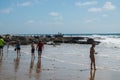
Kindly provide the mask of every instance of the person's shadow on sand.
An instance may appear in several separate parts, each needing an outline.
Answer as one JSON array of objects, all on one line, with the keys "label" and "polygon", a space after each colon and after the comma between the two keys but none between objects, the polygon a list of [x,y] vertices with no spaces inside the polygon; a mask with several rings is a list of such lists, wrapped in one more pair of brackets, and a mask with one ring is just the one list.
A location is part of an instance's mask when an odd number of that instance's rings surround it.
[{"label": "person's shadow on sand", "polygon": [[16,73],[19,68],[20,58],[20,56],[18,56],[14,59],[14,64],[15,62],[14,66],[15,65],[14,67]]},{"label": "person's shadow on sand", "polygon": [[95,74],[96,70],[92,70],[91,68],[90,73],[90,80],[94,80],[95,76]]}]

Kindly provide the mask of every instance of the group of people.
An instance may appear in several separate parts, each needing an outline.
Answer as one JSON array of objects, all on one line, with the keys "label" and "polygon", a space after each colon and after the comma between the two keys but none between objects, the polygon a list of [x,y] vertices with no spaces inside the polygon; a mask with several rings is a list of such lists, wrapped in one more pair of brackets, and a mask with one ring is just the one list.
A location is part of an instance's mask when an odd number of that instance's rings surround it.
[{"label": "group of people", "polygon": [[[44,47],[44,44],[40,39],[39,42],[38,41],[36,48],[34,42],[31,43],[31,56],[35,58],[35,47],[38,52],[38,57],[41,58],[42,51]],[[95,49],[94,49],[96,44],[94,43],[96,42],[93,42],[91,47],[90,50],[90,58],[91,62],[90,67],[92,70],[94,66],[94,70],[96,70],[95,58],[94,53],[95,55]],[[20,41],[17,41],[15,48],[15,51],[17,51],[17,56],[20,56],[21,55],[20,50],[21,50]],[[2,52],[2,56],[3,54],[3,48],[5,43],[2,37],[0,35],[0,56]]]},{"label": "group of people", "polygon": [[[40,40],[37,44],[36,49],[38,52],[38,57],[42,58],[41,57],[42,51],[44,47],[44,43]],[[31,56],[35,57],[35,47],[34,42],[32,42],[31,47]]]},{"label": "group of people", "polygon": [[[40,39],[37,44],[36,49],[38,52],[38,57],[42,58],[41,57],[42,51],[44,47],[44,44]],[[17,51],[17,56],[21,56],[20,49],[21,51],[21,45],[19,39],[16,43],[15,47],[15,51]],[[0,38],[0,55],[3,55],[3,48],[5,44],[5,42],[3,38],[2,37],[1,35]],[[35,45],[33,41],[31,44],[31,56],[34,56],[35,58]],[[8,45],[8,44],[7,43],[7,45]]]},{"label": "group of people", "polygon": [[[35,57],[35,48],[38,52],[38,57],[42,58],[41,57],[42,51],[44,47],[44,44],[40,39],[39,42],[38,41],[36,48],[34,42],[31,43],[31,56],[34,57]],[[15,51],[17,51],[17,56],[20,56],[21,55],[20,50],[21,50],[20,41],[17,41],[15,48]]]},{"label": "group of people", "polygon": [[[33,41],[31,44],[31,57],[30,70],[30,74],[31,72],[34,64],[35,54],[35,48],[38,52],[38,58],[36,72],[39,73],[40,72],[41,62],[41,57],[42,51],[44,47],[44,43],[40,40],[37,44],[37,45],[36,47]],[[20,58],[21,53],[20,52],[21,48],[20,41],[17,41],[15,48],[15,51],[17,51],[17,58],[15,60],[15,70],[16,72],[19,64]]]}]

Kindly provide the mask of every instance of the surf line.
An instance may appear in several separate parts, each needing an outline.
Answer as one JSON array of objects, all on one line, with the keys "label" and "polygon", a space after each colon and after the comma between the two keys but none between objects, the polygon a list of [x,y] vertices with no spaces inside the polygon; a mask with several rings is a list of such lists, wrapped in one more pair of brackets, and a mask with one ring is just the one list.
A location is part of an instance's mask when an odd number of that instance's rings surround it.
[{"label": "surf line", "polygon": [[41,56],[44,58],[55,61],[63,63],[73,64],[72,65],[84,66],[88,67],[89,65],[82,64],[70,62],[64,60],[56,59],[58,58],[53,58],[45,56]]},{"label": "surf line", "polygon": [[[43,58],[55,61],[63,63],[68,63],[68,64],[80,66],[87,67],[88,70],[90,66],[90,65],[81,64],[77,63],[69,62],[64,60],[56,59],[58,58],[53,58],[46,56],[42,56],[42,58]],[[117,69],[112,68],[108,67],[104,67],[96,66],[97,68],[97,70],[108,70],[120,72],[120,68],[119,70]]]}]

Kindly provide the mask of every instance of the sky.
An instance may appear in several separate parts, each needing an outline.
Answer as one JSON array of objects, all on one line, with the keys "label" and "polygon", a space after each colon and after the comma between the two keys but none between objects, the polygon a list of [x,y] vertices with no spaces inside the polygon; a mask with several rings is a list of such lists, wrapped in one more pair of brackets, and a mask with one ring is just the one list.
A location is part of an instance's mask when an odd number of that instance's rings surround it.
[{"label": "sky", "polygon": [[90,33],[120,33],[120,4],[119,0],[0,0],[0,34],[55,34],[59,32],[65,34],[71,34]]}]

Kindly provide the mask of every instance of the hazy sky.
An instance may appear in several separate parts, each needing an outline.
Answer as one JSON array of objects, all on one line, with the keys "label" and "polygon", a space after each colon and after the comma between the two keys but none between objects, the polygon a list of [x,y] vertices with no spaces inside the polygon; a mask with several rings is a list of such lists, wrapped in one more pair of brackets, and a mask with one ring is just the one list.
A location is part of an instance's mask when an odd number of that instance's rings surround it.
[{"label": "hazy sky", "polygon": [[35,34],[33,33],[39,34],[44,33],[42,34],[59,33],[57,32],[66,33],[115,33],[113,32],[117,33],[120,32],[120,0],[0,0],[0,34],[8,34],[6,33],[13,34],[26,34],[24,33],[31,34]]}]

